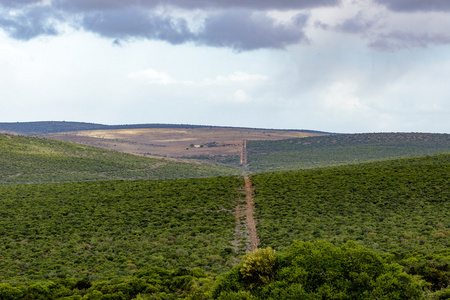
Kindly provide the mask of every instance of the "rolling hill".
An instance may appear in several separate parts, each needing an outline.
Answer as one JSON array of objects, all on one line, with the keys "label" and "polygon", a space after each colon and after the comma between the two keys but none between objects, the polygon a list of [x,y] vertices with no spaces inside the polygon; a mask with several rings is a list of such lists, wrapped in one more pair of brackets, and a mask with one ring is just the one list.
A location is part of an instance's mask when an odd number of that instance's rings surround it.
[{"label": "rolling hill", "polygon": [[159,179],[203,177],[238,174],[238,171],[224,166],[219,166],[178,162],[160,159],[145,158],[110,150],[64,142],[55,141],[33,137],[0,134],[0,184],[59,182],[74,181],[123,179],[127,180],[148,179]]},{"label": "rolling hill", "polygon": [[[54,133],[58,133],[78,131],[107,130],[116,130],[147,129],[185,129],[208,128],[224,128],[247,129],[255,129],[253,128],[218,126],[200,125],[182,124],[160,124],[156,123],[150,124],[134,124],[112,125],[99,124],[95,123],[56,121],[38,121],[36,122],[0,122],[0,133],[5,133],[23,135],[37,135]],[[312,130],[284,130],[288,131],[323,134],[325,132],[321,132]],[[262,129],[270,131],[274,129]]]},{"label": "rolling hill", "polygon": [[[244,179],[237,177],[206,178],[157,181],[110,181],[13,185],[0,187],[0,228],[2,281],[0,291],[8,291],[17,295],[47,293],[49,299],[72,297],[66,299],[94,299],[103,295],[120,299],[151,299],[157,295],[162,298],[210,299],[214,276],[230,269],[237,264],[242,253],[236,242],[236,231],[235,207],[243,198]],[[339,246],[350,240],[378,254],[383,261],[400,263],[410,274],[423,276],[438,294],[441,287],[450,284],[449,262],[450,212],[450,154],[434,156],[288,172],[277,172],[252,175],[259,235],[263,247],[269,246],[284,252],[294,240],[309,241],[325,240]]]},{"label": "rolling hill", "polygon": [[299,139],[288,139],[273,141],[248,141],[247,145],[248,153],[248,168],[251,173],[314,168],[358,163],[438,154],[443,153],[450,153],[450,134],[412,133],[367,133],[365,134],[349,134],[307,137]]},{"label": "rolling hill", "polygon": [[[221,158],[204,156],[196,159],[208,164],[190,163],[132,155],[90,146],[20,135],[0,134],[0,289],[0,299],[233,299],[265,299],[257,295],[267,287],[247,288],[256,283],[243,280],[243,260],[253,259],[251,255],[243,257],[249,246],[249,228],[242,210],[245,204],[244,181],[240,176],[245,169],[226,166],[227,155],[221,165],[209,164]],[[289,254],[292,264],[300,261],[293,253],[301,249],[316,249],[314,253],[341,251],[348,258],[347,251],[379,261],[410,285],[417,299],[448,299],[450,279],[450,159],[449,134],[382,133],[376,134],[328,135],[267,141],[248,140],[248,170],[252,184],[260,247],[273,247],[278,265],[295,272],[299,281],[307,271],[286,265]],[[288,295],[296,288],[280,270],[280,277],[270,279],[275,286],[273,292]],[[112,142],[119,134],[136,136],[143,128],[110,130],[92,129],[91,135],[113,134]],[[209,139],[219,132],[208,128],[193,128]],[[248,131],[231,129],[229,137],[245,135]],[[257,135],[273,139],[272,132],[258,131]],[[235,283],[230,295],[225,287]],[[174,133],[180,135],[180,128],[172,128]],[[358,278],[368,280],[362,272]],[[193,148],[184,151],[218,147]],[[248,290],[238,291],[240,285]],[[228,165],[240,166],[234,161]],[[285,295],[279,299],[292,299]]]},{"label": "rolling hill", "polygon": [[370,163],[296,171],[267,173],[251,175],[251,179],[255,187],[255,201],[261,245],[281,249],[288,246],[296,239],[308,241],[320,239],[325,239],[340,245],[348,240],[354,240],[366,247],[386,252],[397,252],[419,250],[430,252],[437,249],[450,247],[450,154]]}]

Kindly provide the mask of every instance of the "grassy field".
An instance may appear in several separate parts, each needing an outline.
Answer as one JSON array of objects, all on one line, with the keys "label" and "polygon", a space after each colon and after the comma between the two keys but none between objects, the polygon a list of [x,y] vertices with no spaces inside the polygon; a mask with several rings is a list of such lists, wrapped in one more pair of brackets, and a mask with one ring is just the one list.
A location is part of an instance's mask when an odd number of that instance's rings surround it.
[{"label": "grassy field", "polygon": [[165,160],[140,157],[115,151],[111,151],[94,147],[30,137],[0,134],[0,184],[32,183],[101,180],[124,179],[128,180],[145,179],[162,179],[204,177],[238,174],[238,170],[222,166],[176,162]]},{"label": "grassy field", "polygon": [[374,133],[369,134],[330,135],[326,136],[309,137],[298,139],[288,139],[276,141],[251,141],[247,142],[248,152],[249,171],[254,173],[272,171],[292,170],[341,165],[400,158],[412,157],[445,153],[450,153],[450,134],[406,133]]}]

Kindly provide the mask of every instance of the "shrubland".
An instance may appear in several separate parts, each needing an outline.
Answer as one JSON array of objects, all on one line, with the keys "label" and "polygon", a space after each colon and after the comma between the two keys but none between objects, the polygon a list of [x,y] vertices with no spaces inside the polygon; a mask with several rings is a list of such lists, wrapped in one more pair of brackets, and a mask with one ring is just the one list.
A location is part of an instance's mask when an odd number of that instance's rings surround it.
[{"label": "shrubland", "polygon": [[450,154],[427,157],[346,166],[287,172],[278,172],[252,175],[251,180],[255,187],[255,196],[256,214],[258,221],[258,231],[262,245],[281,249],[287,246],[295,239],[309,241],[323,239],[340,245],[348,240],[353,240],[371,249],[389,252],[420,251],[431,252],[437,249],[450,247]]},{"label": "shrubland", "polygon": [[163,179],[204,177],[232,175],[239,173],[234,169],[216,165],[196,164],[177,162],[161,159],[148,158],[87,146],[32,137],[0,134],[0,184],[38,183],[97,180],[112,180],[123,179],[128,180],[151,179]]},{"label": "shrubland", "polygon": [[450,134],[410,133],[365,133],[363,134],[342,134],[288,139],[273,141],[247,141],[249,170],[254,173],[276,171],[304,169],[361,163],[366,162],[431,155],[446,153],[450,153]]},{"label": "shrubland", "polygon": [[242,263],[223,276],[219,281],[213,292],[213,299],[275,299],[279,300],[290,299],[384,299],[389,300],[422,299],[422,284],[419,279],[404,272],[399,264],[390,262],[383,256],[351,242],[338,246],[323,241],[309,242],[295,242],[279,254],[269,248],[265,249],[259,249],[243,258]]},{"label": "shrubland", "polygon": [[[141,178],[162,167],[167,166],[165,177],[211,175],[211,169],[201,171],[192,166],[136,157],[72,144],[22,137],[0,135],[1,148],[0,167],[4,185],[0,189],[0,299],[293,299],[450,299],[450,269],[450,154],[325,168],[257,174],[252,176],[261,249],[243,256],[234,244],[236,220],[233,214],[238,202],[242,201],[244,180],[238,177],[220,177],[162,180],[103,180],[116,176],[123,179]],[[17,184],[13,182],[87,180],[86,173],[95,181],[59,183]]]},{"label": "shrubland", "polygon": [[138,270],[153,267],[169,269],[197,267],[209,272],[219,273],[232,267],[237,257],[232,245],[236,221],[233,214],[234,207],[244,194],[238,189],[243,185],[243,179],[236,177],[216,177],[212,178],[156,181],[110,181],[4,186],[0,186],[0,270],[1,282],[18,283],[51,280],[68,277],[101,280],[131,275]]}]

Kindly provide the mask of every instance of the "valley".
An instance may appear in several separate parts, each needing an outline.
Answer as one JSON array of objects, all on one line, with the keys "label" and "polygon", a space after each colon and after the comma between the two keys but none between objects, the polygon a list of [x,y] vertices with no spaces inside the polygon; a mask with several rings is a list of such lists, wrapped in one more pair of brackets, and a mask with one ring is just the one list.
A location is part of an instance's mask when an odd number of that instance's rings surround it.
[{"label": "valley", "polygon": [[[450,292],[450,140],[447,134],[394,133],[335,135],[314,132],[276,131],[221,128],[128,128],[70,131],[34,136],[0,134],[0,270],[0,299],[268,299],[276,293],[283,299],[310,297],[327,300],[333,293],[329,289],[341,289],[342,298],[362,299],[364,291],[381,299],[445,299]],[[306,262],[298,270],[301,256],[318,262],[327,261],[321,268],[334,279],[327,281],[320,277],[308,282],[303,274],[311,274],[309,278],[314,278],[316,270]],[[354,273],[346,272],[344,257],[354,257]],[[395,296],[382,277],[391,276],[399,296]],[[160,149],[160,153],[151,153],[149,149]],[[68,138],[71,142],[55,140]]]}]

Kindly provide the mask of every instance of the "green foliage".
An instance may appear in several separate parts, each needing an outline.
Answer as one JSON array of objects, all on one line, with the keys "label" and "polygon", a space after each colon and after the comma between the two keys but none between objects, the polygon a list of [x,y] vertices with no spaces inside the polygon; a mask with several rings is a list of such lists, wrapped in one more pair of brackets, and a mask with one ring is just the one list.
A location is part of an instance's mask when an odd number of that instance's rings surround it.
[{"label": "green foliage", "polygon": [[[354,243],[347,243],[339,247],[325,241],[307,242],[300,242],[296,241],[281,254],[276,254],[275,273],[269,280],[264,280],[260,285],[252,286],[246,284],[246,278],[241,271],[244,266],[241,264],[227,274],[221,279],[213,292],[213,299],[225,299],[231,295],[236,299],[378,299],[420,299],[422,294],[422,287],[414,277],[403,272],[400,265],[386,262],[382,256]],[[271,265],[272,258],[269,254],[266,258],[271,261],[266,263]]]},{"label": "green foliage", "polygon": [[[105,181],[109,178],[129,179],[210,176],[228,170],[137,157],[89,147],[25,137],[0,135],[0,181],[4,184],[0,189],[0,299],[210,299],[308,299],[419,299],[421,288],[426,290],[425,299],[449,299],[450,269],[450,222],[450,154],[430,157],[319,169],[254,175],[255,194],[258,231],[263,247],[270,246],[280,251],[261,249],[245,256],[240,264],[234,268],[239,257],[231,249],[236,222],[233,213],[237,204],[243,197],[243,178],[223,177],[158,181]],[[87,180],[103,181],[15,185],[10,183]],[[431,144],[424,145],[424,134],[416,144],[404,143],[404,147],[422,150]],[[436,151],[441,151],[447,135],[436,135]],[[206,271],[218,274],[227,271],[210,295],[215,277]],[[357,151],[374,149],[370,140]],[[297,242],[287,247],[296,239],[309,242]],[[379,148],[385,155],[386,145]]]},{"label": "green foliage", "polygon": [[238,174],[236,170],[222,166],[194,164],[185,163],[135,156],[127,154],[88,146],[24,136],[15,136],[0,134],[0,184],[38,183],[98,180],[112,180],[123,179],[127,180],[154,179],[167,179],[217,176]]},{"label": "green foliage", "polygon": [[249,284],[250,288],[260,285],[264,284],[272,280],[275,273],[275,251],[269,247],[265,249],[258,249],[251,253],[246,254],[242,260],[242,268],[240,268],[240,272],[245,281]]},{"label": "green foliage", "polygon": [[359,134],[331,135],[271,141],[248,141],[247,145],[248,151],[249,170],[254,173],[272,171],[293,170],[342,165],[391,159],[450,153],[450,134],[398,133],[374,133],[372,134]]},{"label": "green foliage", "polygon": [[348,240],[354,240],[368,248],[386,252],[407,252],[418,250],[428,252],[449,247],[450,227],[449,219],[450,209],[450,155],[439,156],[383,162],[292,172],[282,172],[252,175],[251,179],[256,188],[254,197],[258,222],[257,227],[262,246],[270,246],[279,250],[288,245],[295,239],[307,241],[325,239],[341,245]]},{"label": "green foliage", "polygon": [[420,251],[414,251],[398,258],[400,264],[404,266],[407,272],[415,275],[419,275],[430,284],[430,289],[433,291],[438,291],[450,287],[450,248],[435,251],[432,253],[427,254]]},{"label": "green foliage", "polygon": [[[217,177],[211,178],[158,181],[108,181],[6,186],[0,186],[0,270],[0,281],[14,283],[75,277],[79,279],[100,280],[131,275],[138,270],[154,266],[171,269],[200,267],[205,270],[218,273],[231,268],[236,257],[234,252],[226,251],[234,237],[235,219],[233,212],[237,202],[244,194],[237,190],[244,185],[243,179],[235,177]],[[79,288],[87,288],[79,282]]]},{"label": "green foliage", "polygon": [[44,300],[53,300],[58,299],[65,300],[124,299],[122,300],[137,299],[189,299],[194,300],[209,299],[210,293],[209,291],[213,283],[213,279],[207,274],[194,269],[191,270],[187,269],[166,270],[158,268],[153,268],[136,272],[132,277],[127,277],[106,281],[100,281],[93,284],[89,283],[89,287],[81,287],[72,280],[58,280],[53,282],[14,286],[6,283],[0,284],[0,300],[25,300],[29,299]]}]

